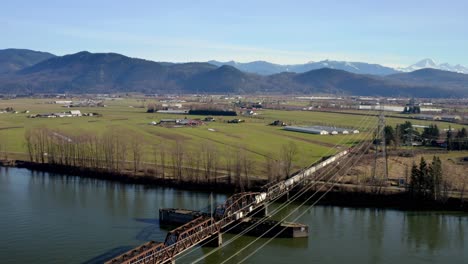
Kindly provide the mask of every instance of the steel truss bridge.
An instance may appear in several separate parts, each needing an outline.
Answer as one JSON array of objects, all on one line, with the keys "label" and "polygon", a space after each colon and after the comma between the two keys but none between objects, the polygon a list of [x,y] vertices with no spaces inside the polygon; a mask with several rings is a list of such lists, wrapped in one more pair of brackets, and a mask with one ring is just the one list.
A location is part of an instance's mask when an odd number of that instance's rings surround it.
[{"label": "steel truss bridge", "polygon": [[205,216],[201,216],[169,232],[166,237],[165,241],[159,243],[151,241],[137,247],[105,263],[107,264],[138,264],[175,263],[175,258],[182,253],[191,248],[205,241],[218,237],[220,243],[221,230],[227,227],[257,210],[261,210],[270,202],[286,194],[294,188],[303,184],[307,183],[318,170],[344,159],[350,152],[350,150],[345,150],[317,164],[307,168],[299,172],[287,179],[274,184],[265,188],[265,192],[244,192],[235,194],[227,199],[224,203],[216,207],[213,217]]}]

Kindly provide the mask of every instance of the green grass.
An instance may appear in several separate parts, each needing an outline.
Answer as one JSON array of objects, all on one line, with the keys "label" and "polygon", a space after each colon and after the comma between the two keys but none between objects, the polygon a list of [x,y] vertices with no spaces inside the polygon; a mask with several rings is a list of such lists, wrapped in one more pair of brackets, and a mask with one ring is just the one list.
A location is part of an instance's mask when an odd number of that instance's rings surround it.
[{"label": "green grass", "polygon": [[[0,100],[0,109],[10,106],[18,111],[29,110],[29,114],[0,114],[0,144],[5,151],[26,153],[24,132],[31,128],[42,127],[58,130],[71,134],[89,133],[98,135],[110,130],[119,131],[130,138],[135,137],[142,141],[145,147],[144,161],[152,162],[151,156],[153,145],[164,143],[169,148],[178,140],[182,140],[187,149],[195,152],[204,144],[211,144],[219,150],[220,155],[229,155],[230,151],[240,147],[257,163],[261,164],[270,153],[277,154],[282,146],[292,141],[297,145],[300,154],[295,162],[297,168],[309,165],[324,155],[330,155],[353,144],[352,138],[363,138],[366,133],[355,136],[350,135],[324,136],[285,131],[280,127],[267,126],[271,122],[278,119],[293,125],[329,125],[343,127],[357,128],[367,133],[371,126],[376,126],[377,118],[355,115],[309,111],[294,111],[266,110],[260,111],[261,115],[255,118],[245,117],[246,123],[232,124],[224,123],[231,117],[218,117],[217,121],[198,127],[170,128],[148,125],[152,120],[156,121],[165,118],[197,118],[197,116],[180,115],[154,114],[145,113],[146,108],[137,108],[142,105],[142,100],[130,99],[115,101],[106,101],[107,108],[76,108],[84,112],[99,112],[103,117],[47,118],[26,118],[31,114],[66,111],[70,110],[59,105],[46,103],[53,100],[33,99],[14,99],[12,100]],[[403,123],[405,119],[388,118],[387,122],[392,125]],[[427,121],[409,120],[415,124],[426,125],[434,122]],[[440,128],[448,128],[448,123],[436,122]],[[460,127],[452,124],[454,128]]]}]

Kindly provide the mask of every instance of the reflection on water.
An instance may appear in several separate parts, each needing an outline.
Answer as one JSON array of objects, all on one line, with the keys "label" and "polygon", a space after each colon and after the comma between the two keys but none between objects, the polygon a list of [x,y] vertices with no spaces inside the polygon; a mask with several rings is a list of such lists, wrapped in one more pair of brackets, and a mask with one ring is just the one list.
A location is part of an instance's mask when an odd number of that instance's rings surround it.
[{"label": "reflection on water", "polygon": [[441,213],[409,213],[404,215],[404,227],[402,230],[405,239],[402,241],[415,252],[423,251],[427,251],[432,254],[436,254],[445,247],[452,247],[461,250],[464,248],[464,237],[467,220],[466,216],[458,215],[449,215]]},{"label": "reflection on water", "polygon": [[[209,193],[183,191],[170,188],[157,188],[138,185],[127,185],[106,181],[45,173],[13,168],[0,168],[0,258],[2,263],[99,263],[128,249],[149,240],[163,241],[167,233],[158,223],[158,208],[175,207],[193,209],[209,208]],[[303,214],[298,221],[309,225],[310,237],[305,239],[276,239],[250,258],[246,263],[381,263],[468,263],[468,248],[464,240],[468,233],[468,216],[462,213],[424,212],[404,212],[389,210],[343,208],[328,206],[313,207],[289,205],[272,218],[279,219],[285,218],[290,221]],[[212,254],[200,263],[219,263],[240,250],[256,238],[242,237]],[[177,259],[177,263],[189,263],[214,249],[202,246]],[[260,239],[229,263],[237,263],[268,240]],[[214,194],[214,200],[219,204],[226,199],[226,195]],[[235,235],[225,234],[223,240],[227,242]],[[275,204],[269,207],[270,212],[281,205]]]}]

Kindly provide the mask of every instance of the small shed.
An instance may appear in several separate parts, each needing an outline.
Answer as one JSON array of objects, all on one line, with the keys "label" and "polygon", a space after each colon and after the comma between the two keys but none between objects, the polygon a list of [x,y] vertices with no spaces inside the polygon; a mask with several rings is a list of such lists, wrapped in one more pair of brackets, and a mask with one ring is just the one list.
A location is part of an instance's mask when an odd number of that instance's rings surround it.
[{"label": "small shed", "polygon": [[70,113],[72,116],[82,116],[81,111],[79,110],[71,110]]}]

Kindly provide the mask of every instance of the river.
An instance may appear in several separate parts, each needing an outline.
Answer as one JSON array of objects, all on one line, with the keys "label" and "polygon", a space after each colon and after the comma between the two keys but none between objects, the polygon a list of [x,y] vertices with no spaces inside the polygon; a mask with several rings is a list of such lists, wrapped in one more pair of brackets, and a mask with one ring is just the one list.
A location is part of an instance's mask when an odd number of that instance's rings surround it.
[{"label": "river", "polygon": [[[25,169],[0,167],[0,263],[98,263],[149,240],[163,241],[167,231],[158,225],[158,208],[169,207],[193,209],[209,208],[209,193],[186,191],[170,188],[147,187],[140,185],[128,185],[106,181],[32,171]],[[309,239],[275,239],[243,263],[399,263],[468,263],[468,219],[468,214],[443,212],[405,212],[393,210],[345,208],[329,206],[301,207],[292,217],[305,211],[299,222],[309,224]],[[198,263],[220,263],[255,239],[251,237],[242,237],[212,254]],[[210,252],[214,248],[198,247],[187,255],[177,259],[177,263],[189,263]],[[238,263],[268,239],[261,239],[227,263]],[[279,219],[300,205],[291,205],[275,217]],[[214,200],[219,204],[227,198],[225,194],[214,194]],[[223,236],[225,242],[234,236],[228,234]],[[274,204],[269,211],[280,205]]]}]

